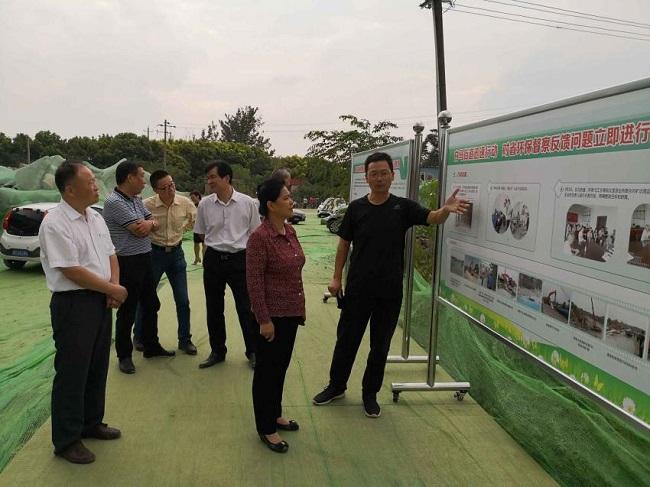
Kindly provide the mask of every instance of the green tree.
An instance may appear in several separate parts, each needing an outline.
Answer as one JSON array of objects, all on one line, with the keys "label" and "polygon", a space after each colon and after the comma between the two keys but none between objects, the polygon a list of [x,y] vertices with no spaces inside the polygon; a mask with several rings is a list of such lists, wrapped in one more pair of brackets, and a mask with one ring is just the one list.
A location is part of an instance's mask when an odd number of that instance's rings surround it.
[{"label": "green tree", "polygon": [[330,131],[316,130],[308,132],[304,137],[312,142],[306,155],[326,159],[340,165],[349,165],[353,154],[378,147],[401,141],[402,137],[391,135],[390,130],[399,127],[390,121],[382,121],[372,124],[368,119],[361,119],[353,115],[341,115],[339,119],[348,123],[353,127],[349,130],[336,130]]},{"label": "green tree", "polygon": [[56,133],[49,131],[38,131],[35,135],[30,147],[31,159],[34,160],[41,157],[60,154],[65,157],[65,141]]},{"label": "green tree", "polygon": [[[220,120],[219,124],[221,128],[221,140],[228,142],[236,142],[259,148],[273,155],[274,151],[270,149],[271,145],[269,139],[264,137],[261,131],[263,124],[262,118],[258,115],[259,107],[246,106],[238,109],[234,115],[225,114],[225,120]],[[210,131],[210,125],[207,130]]]},{"label": "green tree", "polygon": [[422,149],[421,162],[422,167],[439,167],[440,163],[439,142],[438,132],[437,128],[434,128],[424,137]]},{"label": "green tree", "polygon": [[12,139],[4,134],[5,133],[0,132],[0,166],[15,166],[15,160],[13,152],[13,146]]},{"label": "green tree", "polygon": [[201,140],[206,141],[215,141],[219,140],[219,129],[215,122],[211,121],[207,128],[201,131]]}]

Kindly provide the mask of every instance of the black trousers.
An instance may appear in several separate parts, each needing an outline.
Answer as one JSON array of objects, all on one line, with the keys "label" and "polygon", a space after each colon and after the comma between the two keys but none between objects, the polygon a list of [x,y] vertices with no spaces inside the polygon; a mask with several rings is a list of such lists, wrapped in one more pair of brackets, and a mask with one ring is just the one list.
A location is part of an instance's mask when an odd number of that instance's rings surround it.
[{"label": "black trousers", "polygon": [[257,338],[257,357],[252,386],[253,402],[256,426],[258,433],[268,435],[276,432],[276,419],[282,416],[282,400],[285,375],[290,362],[296,336],[297,328],[302,321],[302,317],[283,317],[281,318],[272,318],[275,331],[274,341],[268,342],[258,331]]},{"label": "black trousers", "polygon": [[151,252],[129,256],[118,256],[120,271],[120,284],[128,290],[128,297],[118,309],[116,316],[115,348],[119,359],[131,357],[133,348],[131,337],[131,331],[135,321],[136,311],[140,302],[142,314],[142,342],[146,350],[154,347],[158,344],[157,315],[160,305],[153,276]]},{"label": "black trousers", "polygon": [[353,296],[347,295],[340,316],[337,329],[337,338],[330,370],[330,384],[339,389],[345,390],[361,342],[367,325],[370,320],[370,350],[363,378],[362,386],[363,394],[376,394],[381,388],[388,354],[392,337],[398,321],[402,299],[401,295],[394,298],[386,298]]},{"label": "black trousers", "polygon": [[246,355],[256,351],[256,336],[258,332],[255,327],[246,284],[246,261],[245,250],[234,254],[218,252],[208,247],[205,254],[203,263],[204,273],[204,288],[206,300],[207,322],[210,343],[212,352],[221,355],[225,355],[227,351],[226,342],[226,332],[224,312],[224,299],[226,284],[230,287],[234,297],[237,313],[245,344]]},{"label": "black trousers", "polygon": [[51,400],[52,430],[52,439],[56,452],[60,452],[74,442],[80,439],[83,432],[91,429],[102,422],[105,408],[105,393],[110,351],[112,318],[111,309],[107,308],[106,296],[100,293],[85,290],[59,293],[53,293],[50,306],[53,335],[56,350],[54,363],[55,369]]}]

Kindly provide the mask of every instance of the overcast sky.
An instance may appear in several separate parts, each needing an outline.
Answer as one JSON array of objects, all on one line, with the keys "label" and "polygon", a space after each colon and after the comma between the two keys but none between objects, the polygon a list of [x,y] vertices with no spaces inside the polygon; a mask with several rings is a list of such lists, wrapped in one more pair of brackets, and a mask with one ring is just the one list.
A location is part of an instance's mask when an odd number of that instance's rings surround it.
[{"label": "overcast sky", "polygon": [[[410,137],[412,124],[421,119],[429,129],[435,125],[436,102],[432,20],[430,11],[418,9],[419,0],[173,0],[151,1],[129,0],[0,0],[0,131],[10,136],[50,129],[65,137],[132,132],[143,135],[150,126],[152,137],[163,137],[155,131],[165,118],[177,126],[173,135],[181,139],[199,135],[202,128],[244,105],[259,106],[266,134],[279,155],[304,153],[309,143],[302,138],[308,130],[342,128],[336,117],[348,113],[373,120],[389,119],[401,125],[397,134]],[[556,16],[529,9],[536,6],[514,0],[458,0],[456,7],[444,15],[449,109],[454,113],[454,126],[650,76],[650,42],[592,35],[461,13],[475,7],[639,33],[650,41],[650,30],[617,24],[595,24],[574,17]],[[650,0],[533,0],[541,4],[643,23],[650,27]],[[476,14],[499,16],[503,14],[473,9]],[[632,34],[607,31],[624,37]]]}]

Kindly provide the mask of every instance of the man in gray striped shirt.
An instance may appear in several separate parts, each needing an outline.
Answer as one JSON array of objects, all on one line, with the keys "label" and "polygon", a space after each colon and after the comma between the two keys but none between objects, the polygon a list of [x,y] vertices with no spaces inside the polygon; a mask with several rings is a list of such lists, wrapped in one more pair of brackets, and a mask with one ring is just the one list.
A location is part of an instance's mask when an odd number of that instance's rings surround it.
[{"label": "man in gray striped shirt", "polygon": [[157,315],[160,305],[157,295],[152,270],[150,233],[157,229],[157,223],[138,196],[145,187],[145,172],[142,166],[131,161],[124,161],[116,167],[116,180],[117,186],[105,201],[103,215],[110,232],[120,266],[120,284],[128,290],[128,297],[117,311],[115,339],[115,346],[121,372],[128,374],[136,373],[132,358],[133,345],[131,339],[131,331],[135,320],[136,310],[139,302],[142,309],[142,340],[145,358],[160,356],[173,356],[175,352],[165,350],[159,343],[157,329]]}]

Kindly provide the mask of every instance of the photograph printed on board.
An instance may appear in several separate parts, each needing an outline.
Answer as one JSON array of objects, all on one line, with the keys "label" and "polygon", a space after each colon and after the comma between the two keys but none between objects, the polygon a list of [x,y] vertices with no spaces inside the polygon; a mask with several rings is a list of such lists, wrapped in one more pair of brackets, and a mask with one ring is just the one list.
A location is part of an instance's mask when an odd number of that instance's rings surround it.
[{"label": "photograph printed on board", "polygon": [[520,240],[528,233],[530,218],[530,213],[527,204],[520,201],[515,203],[510,224],[510,229],[512,234],[515,239]]},{"label": "photograph printed on board", "polygon": [[498,266],[497,277],[497,294],[501,295],[501,296],[513,299],[517,296],[517,292],[519,275],[518,271],[501,266]]},{"label": "photograph printed on board", "polygon": [[641,204],[634,210],[630,227],[630,234],[628,252],[633,259],[628,260],[628,264],[650,268],[650,204]]},{"label": "photograph printed on board", "polygon": [[607,320],[605,340],[607,344],[638,357],[643,357],[643,349],[646,337],[648,325],[648,317],[627,309],[609,304],[607,312]]},{"label": "photograph printed on board", "polygon": [[464,253],[453,250],[450,256],[450,269],[451,273],[458,275],[459,277],[463,277],[464,263],[464,257],[465,259]]},{"label": "photograph printed on board", "polygon": [[480,265],[479,276],[480,285],[486,288],[494,291],[496,288],[497,271],[498,269],[497,265],[486,261],[481,261]]},{"label": "photograph printed on board", "polygon": [[606,311],[606,303],[592,297],[574,291],[571,298],[569,317],[569,325],[593,336],[602,340]]},{"label": "photograph printed on board", "polygon": [[455,214],[455,226],[457,229],[470,230],[472,226],[472,222],[474,207],[473,209],[474,203],[470,202],[465,213],[461,214]]},{"label": "photograph printed on board", "polygon": [[616,236],[615,221],[617,209],[613,207],[593,205],[589,206],[574,204],[569,209],[566,215],[563,252],[566,254],[601,262],[605,262],[613,255]]},{"label": "photograph printed on board", "polygon": [[533,276],[527,274],[521,273],[519,275],[519,288],[517,294],[517,302],[527,307],[536,311],[541,311],[542,293],[542,280]]},{"label": "photograph printed on board", "polygon": [[493,209],[491,219],[494,230],[500,234],[504,233],[508,230],[512,216],[512,207],[509,195],[505,193],[500,193],[496,198]]},{"label": "photograph printed on board", "polygon": [[468,255],[465,255],[464,264],[464,277],[468,280],[475,283],[479,282],[480,264],[480,260],[476,257]]},{"label": "photograph printed on board", "polygon": [[570,290],[556,284],[552,282],[544,281],[542,288],[542,312],[548,316],[558,321],[566,324],[568,320],[570,304]]}]

